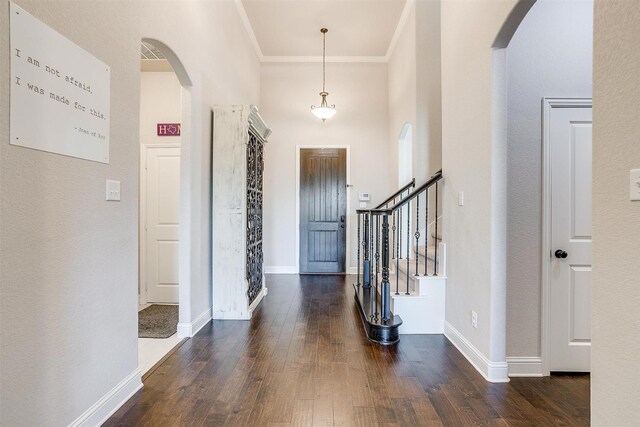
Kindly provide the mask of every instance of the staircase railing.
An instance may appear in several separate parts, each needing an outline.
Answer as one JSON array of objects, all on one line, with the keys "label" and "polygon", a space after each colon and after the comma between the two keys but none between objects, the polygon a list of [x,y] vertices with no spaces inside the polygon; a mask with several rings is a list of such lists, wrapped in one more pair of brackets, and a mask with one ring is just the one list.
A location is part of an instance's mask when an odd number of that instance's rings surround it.
[{"label": "staircase railing", "polygon": [[[433,175],[428,181],[416,188],[414,179],[373,209],[360,209],[356,211],[358,220],[358,261],[357,286],[373,290],[372,308],[370,316],[372,321],[378,321],[378,315],[383,322],[389,321],[391,314],[390,309],[391,295],[390,268],[395,260],[395,294],[400,295],[400,262],[404,263],[406,287],[406,295],[410,295],[410,279],[411,261],[415,262],[414,276],[420,276],[419,251],[421,237],[424,244],[423,276],[438,276],[438,260],[439,231],[442,222],[439,212],[439,188],[443,179],[441,170]],[[434,245],[431,272],[429,268],[429,242],[430,226],[433,226],[432,239]],[[424,214],[421,210],[421,199],[424,207]],[[411,243],[416,243],[412,252]],[[360,247],[364,257],[360,258]],[[420,225],[425,224],[422,233]],[[430,211],[430,205],[435,208]],[[415,230],[412,237],[411,230]]]},{"label": "staircase railing", "polygon": [[[362,264],[362,274],[364,287],[370,288],[371,270],[371,254],[373,249],[373,243],[371,237],[372,228],[370,223],[372,210],[357,210],[358,230],[357,260],[358,265],[357,276],[357,284],[360,285],[361,266]],[[409,196],[411,189],[415,187],[415,178],[374,208],[373,210],[388,208],[389,204],[394,205],[405,197]],[[361,241],[361,228],[363,231],[363,238]],[[363,258],[361,263],[361,245]]]}]

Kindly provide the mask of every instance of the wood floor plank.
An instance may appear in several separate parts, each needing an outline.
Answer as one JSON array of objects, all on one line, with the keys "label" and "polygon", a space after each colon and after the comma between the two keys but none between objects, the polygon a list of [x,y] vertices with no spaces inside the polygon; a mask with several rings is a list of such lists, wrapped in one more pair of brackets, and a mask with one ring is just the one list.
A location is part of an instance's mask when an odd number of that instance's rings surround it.
[{"label": "wood floor plank", "polygon": [[314,401],[309,399],[298,399],[295,404],[293,414],[291,425],[295,427],[309,427],[313,425],[313,413]]},{"label": "wood floor plank", "polygon": [[269,294],[255,311],[251,321],[213,321],[181,346],[144,380],[144,386],[103,425],[110,426],[352,426],[456,426],[477,425],[503,427],[508,426],[588,426],[590,415],[590,381],[588,375],[555,375],[545,378],[513,378],[509,384],[489,384],[443,335],[403,335],[398,346],[385,347],[368,342],[353,297],[350,276],[313,276],[267,275]]}]

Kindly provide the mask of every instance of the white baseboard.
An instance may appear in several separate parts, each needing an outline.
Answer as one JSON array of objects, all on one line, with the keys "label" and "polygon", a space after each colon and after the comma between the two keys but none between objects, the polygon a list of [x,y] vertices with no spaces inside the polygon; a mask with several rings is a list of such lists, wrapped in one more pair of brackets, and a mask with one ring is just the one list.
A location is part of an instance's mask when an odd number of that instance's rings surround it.
[{"label": "white baseboard", "polygon": [[297,274],[298,272],[296,266],[265,266],[264,269],[265,274]]},{"label": "white baseboard", "polygon": [[542,364],[542,357],[507,357],[508,371],[509,377],[543,377]]},{"label": "white baseboard", "polygon": [[133,372],[126,377],[112,389],[88,409],[79,417],[70,424],[70,427],[89,427],[100,426],[135,394],[139,390],[143,387],[140,368],[136,368]]},{"label": "white baseboard", "polygon": [[356,267],[349,267],[347,270],[347,274],[353,275],[357,275],[358,273],[358,268]]},{"label": "white baseboard", "polygon": [[183,338],[186,337],[192,337],[196,335],[212,318],[212,308],[210,307],[202,313],[195,318],[191,323],[179,323],[177,327],[177,331],[179,336]]},{"label": "white baseboard", "polygon": [[485,355],[481,352],[455,328],[448,322],[445,321],[444,334],[449,340],[465,357],[487,381],[494,383],[500,383],[509,382],[508,369],[507,362],[492,362],[487,359]]}]

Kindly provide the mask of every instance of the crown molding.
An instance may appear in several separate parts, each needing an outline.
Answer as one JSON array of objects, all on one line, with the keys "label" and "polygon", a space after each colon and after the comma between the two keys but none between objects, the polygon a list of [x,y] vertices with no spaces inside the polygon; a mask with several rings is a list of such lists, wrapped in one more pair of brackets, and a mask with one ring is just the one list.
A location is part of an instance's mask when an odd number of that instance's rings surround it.
[{"label": "crown molding", "polygon": [[[326,56],[326,63],[384,63],[388,61],[386,56]],[[322,56],[263,56],[261,62],[266,63],[322,63]]]},{"label": "crown molding", "polygon": [[238,12],[243,23],[245,29],[248,35],[253,46],[255,52],[260,62],[263,62],[264,56],[262,52],[245,9],[242,0],[235,0],[236,8]]},{"label": "crown molding", "polygon": [[394,52],[399,38],[405,26],[412,8],[414,5],[415,0],[406,0],[406,2],[392,38],[387,50],[385,57],[387,63],[389,62]]}]

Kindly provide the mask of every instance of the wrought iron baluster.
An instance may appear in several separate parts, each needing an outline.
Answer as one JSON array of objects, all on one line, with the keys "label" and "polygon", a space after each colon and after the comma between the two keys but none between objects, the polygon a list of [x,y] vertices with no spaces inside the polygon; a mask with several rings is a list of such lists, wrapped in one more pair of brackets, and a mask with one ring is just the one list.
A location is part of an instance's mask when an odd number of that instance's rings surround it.
[{"label": "wrought iron baluster", "polygon": [[376,285],[378,282],[379,276],[379,261],[380,257],[379,250],[379,217],[380,216],[376,215],[375,220],[375,267],[376,281]]},{"label": "wrought iron baluster", "polygon": [[[419,200],[420,196],[418,195],[415,200],[416,200],[416,228],[415,235],[416,242],[414,251],[415,259],[415,264],[416,270],[414,275],[417,276],[419,275],[418,267],[419,259],[419,240],[420,236],[419,227]],[[426,252],[426,247],[425,250]]]},{"label": "wrought iron baluster", "polygon": [[378,320],[379,313],[378,310],[378,297],[379,263],[379,256],[380,258],[379,249],[379,215],[375,215],[375,257],[376,263],[375,261],[376,267],[375,278],[375,292],[374,296],[376,304],[375,305],[375,319]]},{"label": "wrought iron baluster", "polygon": [[[400,231],[401,209],[396,215],[397,228],[394,223],[394,242],[397,246],[396,251],[396,266],[395,270],[396,282],[396,295],[399,295],[399,260],[401,255],[400,236],[401,235]],[[397,233],[397,238],[395,237]]]},{"label": "wrought iron baluster", "polygon": [[392,258],[395,259],[396,257],[396,212],[394,211],[392,215],[392,240],[393,238],[392,247]]},{"label": "wrought iron baluster", "polygon": [[364,216],[364,240],[362,243],[364,252],[363,269],[363,288],[370,288],[370,263],[369,240],[369,213],[365,211]]},{"label": "wrought iron baluster", "polygon": [[410,270],[410,223],[411,201],[409,201],[406,206],[407,206],[406,210],[407,215],[406,242],[406,295],[410,294],[409,290]]},{"label": "wrought iron baluster", "polygon": [[424,271],[424,276],[428,276],[428,251],[429,229],[429,221],[428,223],[429,215],[429,188],[427,188],[425,192],[425,248]]},{"label": "wrought iron baluster", "polygon": [[398,225],[398,245],[399,251],[398,258],[402,260],[402,249],[403,251],[402,237],[403,233],[402,232],[402,214],[403,209],[401,207],[398,211],[399,218]]},{"label": "wrought iron baluster", "polygon": [[438,239],[438,182],[436,182],[435,187],[435,226],[434,249],[434,276],[438,276],[438,248],[439,244]]},{"label": "wrought iron baluster", "polygon": [[[373,217],[372,213],[369,213],[369,245],[370,245],[369,249],[370,257],[374,257],[374,252],[373,237],[374,239],[373,228],[374,224]],[[371,282],[373,278],[373,268],[370,268],[369,275],[370,275],[369,280],[371,284]],[[373,262],[373,259],[370,261]]]}]

